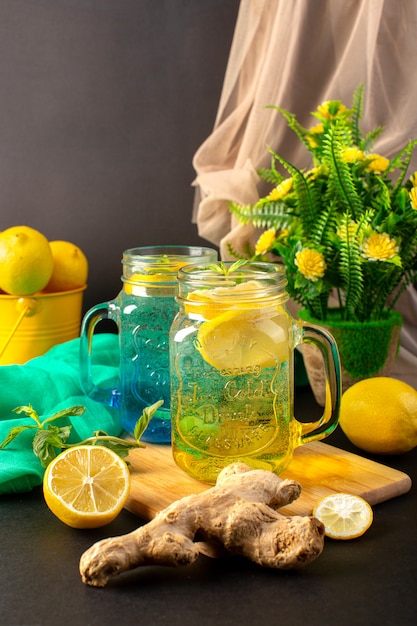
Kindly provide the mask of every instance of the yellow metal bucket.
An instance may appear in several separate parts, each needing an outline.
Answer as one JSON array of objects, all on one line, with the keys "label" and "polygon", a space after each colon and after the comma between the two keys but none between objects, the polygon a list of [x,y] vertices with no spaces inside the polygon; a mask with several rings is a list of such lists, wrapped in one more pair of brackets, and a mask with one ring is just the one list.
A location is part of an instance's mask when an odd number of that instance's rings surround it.
[{"label": "yellow metal bucket", "polygon": [[43,354],[54,345],[73,339],[79,336],[81,321],[83,292],[87,286],[75,290],[63,292],[39,294],[32,296],[19,297],[8,295],[0,295],[0,365],[17,364],[22,364],[31,359]]}]

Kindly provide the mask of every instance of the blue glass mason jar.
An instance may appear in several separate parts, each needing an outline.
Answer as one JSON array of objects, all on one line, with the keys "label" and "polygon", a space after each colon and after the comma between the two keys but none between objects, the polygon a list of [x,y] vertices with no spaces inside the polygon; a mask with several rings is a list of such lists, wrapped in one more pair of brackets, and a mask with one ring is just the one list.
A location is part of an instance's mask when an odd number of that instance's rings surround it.
[{"label": "blue glass mason jar", "polygon": [[[213,249],[195,246],[149,246],[129,249],[124,252],[122,261],[123,271],[122,281],[123,288],[114,300],[98,304],[87,312],[82,320],[80,358],[81,384],[86,394],[96,400],[119,409],[121,425],[127,432],[132,433],[135,425],[145,408],[160,400],[164,402],[153,417],[142,437],[143,441],[151,443],[171,443],[169,356],[169,328],[179,308],[175,298],[177,293],[177,275],[179,268],[190,263],[209,263],[217,261],[217,252]],[[103,319],[113,320],[118,327],[120,358],[118,384],[111,388],[104,388],[96,385],[93,379],[93,336],[96,325]]]}]

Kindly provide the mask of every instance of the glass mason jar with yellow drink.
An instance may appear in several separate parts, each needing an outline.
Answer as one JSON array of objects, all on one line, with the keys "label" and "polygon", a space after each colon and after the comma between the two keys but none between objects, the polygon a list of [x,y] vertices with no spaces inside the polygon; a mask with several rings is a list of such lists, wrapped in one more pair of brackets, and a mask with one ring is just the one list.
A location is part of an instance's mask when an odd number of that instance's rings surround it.
[{"label": "glass mason jar with yellow drink", "polygon": [[[235,461],[243,461],[252,467],[282,472],[291,461],[294,449],[299,445],[328,436],[337,425],[340,399],[340,365],[336,343],[327,330],[293,319],[285,306],[288,299],[284,268],[277,264],[261,263],[218,263],[210,265],[197,264],[180,269],[178,276],[179,288],[177,300],[180,309],[171,327],[170,340],[171,404],[173,457],[177,465],[193,477],[210,484],[214,483],[222,468]],[[318,346],[323,353],[328,389],[327,399],[322,418],[315,422],[303,423],[294,418],[293,403],[294,386],[293,355],[295,346],[304,342]]]}]

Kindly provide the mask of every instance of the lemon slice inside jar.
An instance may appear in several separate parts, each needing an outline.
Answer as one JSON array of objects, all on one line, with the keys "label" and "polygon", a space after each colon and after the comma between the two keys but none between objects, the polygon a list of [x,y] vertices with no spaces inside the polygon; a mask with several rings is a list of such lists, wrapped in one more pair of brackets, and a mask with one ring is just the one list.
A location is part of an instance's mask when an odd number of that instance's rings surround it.
[{"label": "lemon slice inside jar", "polygon": [[164,268],[164,264],[161,260],[160,267],[144,267],[143,271],[134,273],[126,280],[124,289],[127,294],[135,294],[137,286],[145,283],[148,288],[153,286],[158,287],[160,283],[175,283],[178,270],[186,264],[186,262],[179,262],[175,264],[171,263],[169,267]]},{"label": "lemon slice inside jar", "polygon": [[256,291],[262,290],[262,286],[257,280],[252,280],[247,282],[238,284],[228,287],[218,287],[211,289],[201,289],[190,292],[187,296],[184,305],[186,314],[196,314],[200,315],[206,320],[210,320],[220,314],[227,312],[231,307],[235,308],[250,309],[259,308],[259,301],[248,302],[246,298],[250,298],[252,292],[255,296]]},{"label": "lemon slice inside jar", "polygon": [[289,351],[287,331],[278,321],[285,320],[283,316],[272,317],[259,310],[257,312],[249,310],[241,311],[231,310],[216,316],[212,319],[203,323],[199,328],[197,338],[197,346],[204,360],[218,370],[231,370],[243,373],[250,367],[258,367],[263,368],[276,366],[280,362],[287,360]]}]

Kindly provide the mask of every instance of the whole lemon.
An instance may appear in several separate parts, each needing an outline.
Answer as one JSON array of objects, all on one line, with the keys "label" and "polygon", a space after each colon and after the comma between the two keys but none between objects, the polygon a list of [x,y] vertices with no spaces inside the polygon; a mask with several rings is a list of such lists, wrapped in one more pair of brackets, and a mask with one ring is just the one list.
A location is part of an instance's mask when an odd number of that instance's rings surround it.
[{"label": "whole lemon", "polygon": [[417,446],[417,391],[409,385],[399,380],[388,377],[374,377],[357,382],[345,391],[342,396],[339,423],[344,433],[353,444],[368,452],[376,454],[400,454],[408,451]]},{"label": "whole lemon", "polygon": [[37,230],[27,226],[14,226],[0,232],[0,289],[9,294],[20,296],[30,295],[42,290],[48,282],[52,274],[53,266],[53,258],[51,249],[47,238]]},{"label": "whole lemon", "polygon": [[67,241],[60,240],[50,241],[50,247],[52,252],[54,264],[51,278],[43,291],[52,292],[57,292],[68,291],[82,287],[86,284],[88,273],[88,262],[86,257],[82,250],[75,244]]}]

